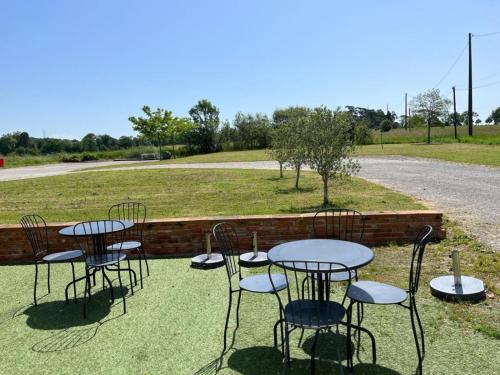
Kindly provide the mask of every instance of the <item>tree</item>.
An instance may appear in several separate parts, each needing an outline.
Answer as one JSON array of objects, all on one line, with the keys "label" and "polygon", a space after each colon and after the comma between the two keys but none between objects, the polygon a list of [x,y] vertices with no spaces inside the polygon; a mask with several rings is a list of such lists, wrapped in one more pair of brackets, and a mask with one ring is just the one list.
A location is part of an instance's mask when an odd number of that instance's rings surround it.
[{"label": "tree", "polygon": [[[97,139],[94,133],[89,133],[83,137],[81,141],[83,151],[89,151],[93,152],[94,151],[98,151]],[[49,147],[54,148],[54,144]],[[43,153],[43,149],[42,147],[42,151]]]},{"label": "tree", "polygon": [[153,142],[156,141],[159,148],[159,156],[161,161],[162,155],[161,146],[169,137],[172,138],[180,131],[186,121],[185,119],[178,118],[172,115],[172,112],[161,108],[158,108],[153,112],[149,106],[143,106],[142,110],[146,116],[144,117],[129,117],[129,121],[133,123],[133,129],[145,138]]},{"label": "tree", "polygon": [[282,176],[283,164],[289,164],[296,172],[295,186],[298,190],[301,167],[306,161],[306,154],[305,135],[307,120],[310,110],[305,107],[289,107],[289,108],[276,110],[273,114],[274,129],[273,134],[273,151],[271,153],[280,163],[280,176]]},{"label": "tree", "polygon": [[195,144],[201,153],[208,153],[216,151],[216,138],[220,120],[219,119],[219,109],[209,101],[205,99],[201,100],[189,110],[189,113],[195,125],[192,130],[191,142]]},{"label": "tree", "polygon": [[23,132],[19,133],[18,141],[16,147],[22,147],[26,149],[27,149],[31,146],[30,142],[30,138],[28,133],[26,132]]},{"label": "tree", "polygon": [[476,119],[475,124],[477,125],[481,124],[482,120],[481,122],[481,119],[477,118],[479,119]]},{"label": "tree", "polygon": [[[468,125],[468,111],[464,111],[460,116],[461,123],[465,125]],[[473,112],[472,118],[473,116],[473,120],[475,123],[475,118],[476,120],[479,116],[480,115],[476,112]]]},{"label": "tree", "polygon": [[489,117],[491,118],[494,124],[500,124],[500,107],[498,107],[492,111]]},{"label": "tree", "polygon": [[308,117],[305,142],[307,146],[307,159],[309,166],[320,174],[323,182],[323,205],[326,207],[329,203],[329,183],[333,180],[337,180],[357,172],[360,168],[359,163],[350,157],[356,148],[349,134],[351,125],[352,117],[348,112],[343,112],[338,109],[334,111],[330,110],[325,107],[319,107],[314,109]]},{"label": "tree", "polygon": [[245,149],[265,148],[269,146],[271,138],[270,131],[270,122],[267,116],[259,113],[254,115],[250,114],[244,114],[240,112],[236,114],[233,122],[233,126],[237,131],[238,142],[240,148]]},{"label": "tree", "polygon": [[490,116],[488,116],[485,121],[487,125],[488,124],[491,124],[493,122],[493,118]]},{"label": "tree", "polygon": [[121,149],[125,149],[133,147],[135,144],[133,137],[127,136],[121,136],[118,140],[118,145]]},{"label": "tree", "polygon": [[430,145],[431,127],[435,122],[441,118],[446,118],[451,101],[445,98],[442,98],[439,89],[432,89],[416,96],[412,102],[412,106],[415,112],[425,118],[428,128],[427,143]]},{"label": "tree", "polygon": [[392,128],[392,122],[388,119],[384,119],[380,124],[380,131],[383,132],[387,132],[391,130]]},{"label": "tree", "polygon": [[13,135],[9,134],[6,134],[1,137],[0,138],[0,154],[6,155],[14,151],[16,147],[17,143],[16,139]]}]

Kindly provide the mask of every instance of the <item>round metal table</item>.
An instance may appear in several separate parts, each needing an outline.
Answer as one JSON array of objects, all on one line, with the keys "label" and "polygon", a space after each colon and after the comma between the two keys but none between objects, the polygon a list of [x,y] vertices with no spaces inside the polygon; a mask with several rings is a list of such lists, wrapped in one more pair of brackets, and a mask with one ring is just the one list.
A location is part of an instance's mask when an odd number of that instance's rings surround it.
[{"label": "round metal table", "polygon": [[[125,220],[97,220],[95,221],[90,221],[86,222],[82,225],[77,224],[66,227],[59,230],[59,234],[63,236],[81,237],[88,236],[93,236],[93,248],[94,256],[100,256],[104,257],[107,252],[105,238],[107,234],[123,231],[135,226],[133,222]],[[66,294],[70,285],[82,280],[86,280],[86,275],[73,281],[66,286]],[[135,271],[129,268],[122,268],[121,270],[130,272],[134,275],[134,279],[136,279]],[[103,279],[105,276],[104,268],[110,271],[116,271],[116,269],[107,267],[102,267]],[[95,268],[92,274],[95,284],[95,275],[98,269],[99,268]],[[119,225],[116,223],[121,223],[124,225]]]},{"label": "round metal table", "polygon": [[[355,270],[368,264],[373,260],[374,256],[373,251],[369,248],[363,245],[356,243],[347,241],[324,239],[309,239],[289,242],[278,245],[272,248],[267,254],[270,262],[274,263],[282,261],[294,261],[294,269],[303,271],[307,271],[304,263],[300,263],[300,261],[335,262],[343,264],[350,270]],[[343,268],[339,267],[339,271],[343,271]],[[289,267],[292,268],[292,263]]]},{"label": "round metal table", "polygon": [[[125,220],[97,220],[86,222],[82,225],[77,224],[63,228],[59,232],[60,235],[65,236],[72,236],[76,237],[87,236],[92,236],[95,238],[94,245],[94,254],[106,254],[105,235],[108,234],[121,231],[126,230],[134,226],[133,222]],[[118,222],[122,223],[124,225],[117,225]],[[74,231],[76,226],[76,232]]]},{"label": "round metal table", "polygon": [[315,272],[308,268],[306,264],[300,261],[325,262],[333,262],[345,265],[349,271],[353,271],[370,263],[374,257],[373,251],[367,247],[357,243],[339,240],[321,239],[310,239],[289,242],[278,245],[272,248],[268,253],[268,258],[271,263],[290,261],[290,263],[284,263],[279,265],[288,269],[313,273],[318,286],[318,297],[320,300],[329,299],[329,282],[325,279],[321,271],[331,271],[345,272],[346,268],[339,265],[332,265],[331,270],[326,264]]}]

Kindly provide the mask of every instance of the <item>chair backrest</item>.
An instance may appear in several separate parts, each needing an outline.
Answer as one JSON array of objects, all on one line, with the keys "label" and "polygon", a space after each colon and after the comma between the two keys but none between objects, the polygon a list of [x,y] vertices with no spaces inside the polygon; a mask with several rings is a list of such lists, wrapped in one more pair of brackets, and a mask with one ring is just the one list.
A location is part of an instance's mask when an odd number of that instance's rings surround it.
[{"label": "chair backrest", "polygon": [[226,222],[222,222],[215,225],[212,231],[217,244],[218,249],[222,255],[225,262],[228,277],[231,283],[231,278],[236,274],[241,275],[241,270],[239,262],[239,238],[234,226],[231,224]]},{"label": "chair backrest", "polygon": [[421,269],[422,262],[425,249],[426,246],[431,239],[431,235],[433,231],[433,227],[429,225],[425,225],[419,232],[416,237],[413,248],[410,268],[409,285],[409,292],[413,294],[417,293],[420,279]]},{"label": "chair backrest", "polygon": [[74,225],[73,232],[77,242],[83,251],[85,258],[91,255],[102,255],[108,253],[106,249],[108,245],[117,244],[121,244],[115,247],[115,252],[120,253],[121,251],[121,245],[123,243],[125,234],[125,226],[121,221],[111,220],[97,220],[95,221],[85,221]]},{"label": "chair backrest", "polygon": [[[330,282],[324,282],[324,280],[329,280],[332,273],[339,272],[345,272],[348,278],[343,298],[336,298],[339,302],[345,300],[348,289],[351,283],[351,274],[347,266],[341,263],[333,262],[304,261],[296,260],[282,260],[269,265],[268,269],[268,273],[274,292],[278,299],[280,308],[284,314],[286,320],[285,307],[290,304],[289,311],[295,316],[294,320],[302,322],[304,326],[321,328],[324,323],[324,319],[320,322],[322,307],[322,302],[326,302],[330,301]],[[279,293],[271,275],[280,271],[283,272],[288,281],[286,293]],[[323,290],[322,297],[320,297],[318,281],[321,276],[323,283]],[[311,303],[316,300],[319,303]]]},{"label": "chair backrest", "polygon": [[361,243],[364,235],[365,223],[364,217],[360,212],[350,209],[338,208],[320,209],[315,215],[313,221],[313,227],[315,238],[322,238],[342,240]]},{"label": "chair backrest", "polygon": [[28,240],[32,248],[35,260],[44,256],[48,254],[48,233],[46,223],[44,219],[40,216],[35,214],[26,215],[21,218],[20,222],[24,230]]},{"label": "chair backrest", "polygon": [[133,222],[135,224],[131,228],[127,229],[127,239],[132,239],[137,240],[141,242],[143,241],[143,229],[147,214],[146,206],[142,203],[138,202],[124,202],[111,206],[108,212],[108,216],[110,220],[125,220]]}]

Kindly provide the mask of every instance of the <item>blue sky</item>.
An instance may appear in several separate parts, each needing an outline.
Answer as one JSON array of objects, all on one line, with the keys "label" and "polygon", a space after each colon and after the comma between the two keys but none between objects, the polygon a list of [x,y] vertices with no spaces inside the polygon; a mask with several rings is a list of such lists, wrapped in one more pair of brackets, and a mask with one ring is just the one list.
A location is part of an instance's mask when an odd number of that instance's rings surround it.
[{"label": "blue sky", "polygon": [[[323,104],[331,107],[347,105],[381,108],[386,106],[400,114],[404,113],[404,92],[412,96],[436,86],[466,45],[468,32],[479,34],[500,31],[500,2],[495,0],[461,1],[436,0],[402,1],[302,1],[288,0],[168,1],[94,0],[78,1],[34,0],[12,1],[0,0],[0,134],[24,130],[35,136],[81,137],[89,132],[117,136],[134,134],[127,119],[131,115],[138,115],[143,104],[166,108],[183,117],[199,99],[207,98],[219,107],[222,119],[232,119],[237,111],[271,113],[275,108],[296,105],[316,106]],[[473,38],[475,85],[495,84],[477,89],[474,94],[475,109],[483,119],[500,104],[500,52],[500,34]],[[454,83],[459,89],[467,86],[467,52],[439,86],[444,95],[451,97],[451,87]],[[466,110],[466,91],[457,91],[458,111]]]}]

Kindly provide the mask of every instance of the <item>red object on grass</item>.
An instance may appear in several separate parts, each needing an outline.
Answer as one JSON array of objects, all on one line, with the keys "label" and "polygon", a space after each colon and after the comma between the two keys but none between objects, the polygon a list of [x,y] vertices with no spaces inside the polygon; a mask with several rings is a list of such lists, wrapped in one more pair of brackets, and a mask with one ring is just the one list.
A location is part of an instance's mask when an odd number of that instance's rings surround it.
[{"label": "red object on grass", "polygon": [[1,156],[0,158],[0,168],[3,168],[4,166],[4,160]]}]

